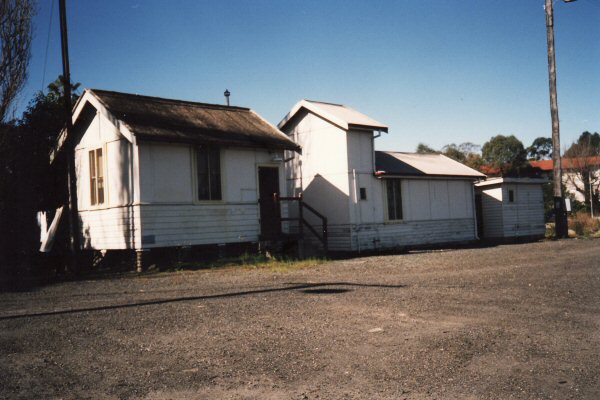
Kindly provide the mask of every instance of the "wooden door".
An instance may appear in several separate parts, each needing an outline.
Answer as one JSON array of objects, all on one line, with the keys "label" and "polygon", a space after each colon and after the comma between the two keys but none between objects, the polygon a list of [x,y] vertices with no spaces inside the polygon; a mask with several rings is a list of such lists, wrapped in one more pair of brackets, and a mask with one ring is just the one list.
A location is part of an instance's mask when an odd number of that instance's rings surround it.
[{"label": "wooden door", "polygon": [[272,240],[278,238],[281,233],[281,222],[280,205],[276,198],[279,194],[279,171],[277,167],[258,167],[259,193],[260,224],[261,232],[261,240]]}]

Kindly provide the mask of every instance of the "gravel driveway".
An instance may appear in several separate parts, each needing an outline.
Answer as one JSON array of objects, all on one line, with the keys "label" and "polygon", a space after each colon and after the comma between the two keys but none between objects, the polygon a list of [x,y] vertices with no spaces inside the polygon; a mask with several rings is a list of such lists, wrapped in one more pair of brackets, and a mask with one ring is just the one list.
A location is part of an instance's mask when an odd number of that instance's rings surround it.
[{"label": "gravel driveway", "polygon": [[0,293],[0,398],[51,398],[74,399],[94,398],[189,399],[527,399],[600,399],[600,240],[572,240],[496,247],[359,258],[325,263],[313,268],[283,272],[264,270],[233,269],[141,275],[55,284],[26,293]]}]

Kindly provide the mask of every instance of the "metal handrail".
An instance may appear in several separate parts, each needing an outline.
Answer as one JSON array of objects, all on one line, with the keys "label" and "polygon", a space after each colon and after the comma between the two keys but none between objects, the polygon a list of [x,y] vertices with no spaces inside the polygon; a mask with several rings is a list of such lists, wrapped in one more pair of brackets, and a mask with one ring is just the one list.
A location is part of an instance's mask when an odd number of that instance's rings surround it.
[{"label": "metal handrail", "polygon": [[[294,218],[290,217],[286,218],[281,218],[281,221],[299,221],[299,233],[302,238],[303,235],[303,229],[304,225],[313,233],[322,244],[326,253],[328,250],[328,219],[311,206],[305,203],[302,196],[294,197],[280,197],[275,194],[274,197],[276,201],[298,201],[298,218]],[[304,217],[304,210],[305,208],[321,220],[321,235]]]}]

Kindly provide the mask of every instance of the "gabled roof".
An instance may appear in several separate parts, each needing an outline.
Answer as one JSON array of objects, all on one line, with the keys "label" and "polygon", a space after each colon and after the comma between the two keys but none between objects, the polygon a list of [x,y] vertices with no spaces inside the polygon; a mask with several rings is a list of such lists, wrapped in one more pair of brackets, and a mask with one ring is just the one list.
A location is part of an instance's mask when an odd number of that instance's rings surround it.
[{"label": "gabled roof", "polygon": [[[74,126],[81,117],[82,111],[89,106],[85,103],[91,102],[94,107],[102,106],[122,125],[129,131],[121,133],[132,134],[139,139],[161,141],[214,144],[275,149],[300,150],[299,146],[280,131],[253,111],[247,108],[192,102],[93,89],[88,89],[83,93],[74,109]],[[58,147],[64,143],[64,137],[60,137]]]},{"label": "gabled roof", "polygon": [[382,177],[454,177],[476,179],[486,178],[485,175],[452,159],[440,154],[423,154],[396,152],[375,151],[376,165],[376,175]]},{"label": "gabled roof", "polygon": [[345,130],[356,129],[364,129],[387,132],[389,127],[345,105],[308,100],[300,100],[277,126],[281,129],[299,112],[303,109],[305,109],[313,113]]},{"label": "gabled roof", "polygon": [[[577,169],[583,167],[600,166],[600,156],[591,156],[589,157],[571,158],[567,158],[563,157],[561,160],[561,165],[563,169]],[[529,161],[530,165],[534,167],[538,168],[543,171],[553,171],[553,160],[541,160],[539,161]]]}]

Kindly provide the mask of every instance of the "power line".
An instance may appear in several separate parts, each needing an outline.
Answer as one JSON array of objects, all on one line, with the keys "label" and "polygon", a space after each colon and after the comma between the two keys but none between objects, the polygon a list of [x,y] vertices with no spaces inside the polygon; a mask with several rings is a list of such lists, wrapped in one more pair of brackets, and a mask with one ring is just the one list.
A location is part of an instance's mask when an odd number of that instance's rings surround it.
[{"label": "power line", "polygon": [[50,12],[50,16],[49,23],[47,38],[45,53],[43,68],[43,74],[41,91],[43,92],[43,91],[45,87],[45,79],[47,63],[48,54],[50,37],[51,33],[52,23],[53,16],[54,0],[52,0]]}]

